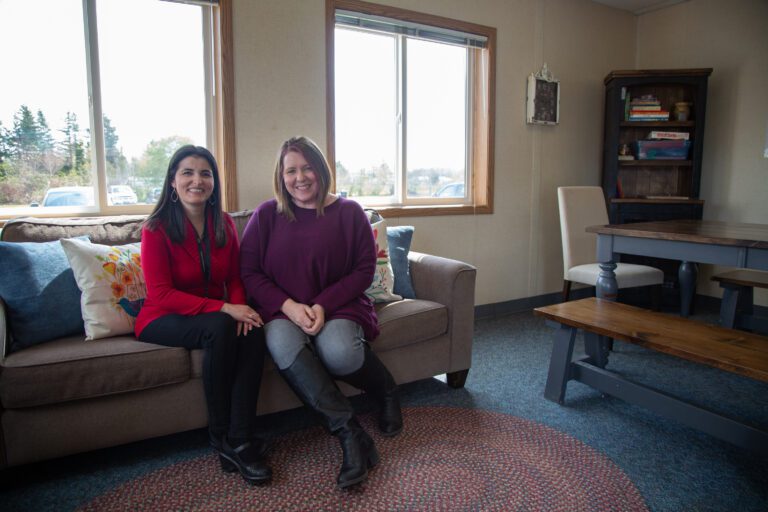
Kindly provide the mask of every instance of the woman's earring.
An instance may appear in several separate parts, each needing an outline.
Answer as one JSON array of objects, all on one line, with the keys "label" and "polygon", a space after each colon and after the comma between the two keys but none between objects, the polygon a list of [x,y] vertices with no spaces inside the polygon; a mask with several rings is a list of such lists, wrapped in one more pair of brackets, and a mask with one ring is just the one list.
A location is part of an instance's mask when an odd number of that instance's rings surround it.
[{"label": "woman's earring", "polygon": [[171,201],[174,203],[176,203],[177,202],[179,198],[177,192],[175,188],[172,189],[171,197]]},{"label": "woman's earring", "polygon": [[216,201],[214,196],[212,194],[208,201],[208,204],[212,206],[216,204]]}]

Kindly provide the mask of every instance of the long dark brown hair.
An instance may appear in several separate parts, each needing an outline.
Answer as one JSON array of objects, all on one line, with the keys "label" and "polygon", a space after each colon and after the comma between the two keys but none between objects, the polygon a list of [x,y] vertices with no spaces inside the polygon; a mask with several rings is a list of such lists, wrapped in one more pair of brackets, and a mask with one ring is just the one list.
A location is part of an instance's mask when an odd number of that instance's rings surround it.
[{"label": "long dark brown hair", "polygon": [[206,227],[209,218],[212,219],[216,246],[221,247],[226,244],[227,236],[221,205],[220,181],[218,167],[213,155],[205,147],[190,145],[186,145],[179,148],[173,155],[170,160],[161,195],[153,211],[145,221],[150,230],[154,230],[161,224],[173,243],[182,243],[186,236],[186,215],[180,202],[171,200],[173,189],[170,184],[174,179],[181,161],[188,157],[193,156],[203,158],[207,161],[213,174],[214,184],[213,193],[206,204],[205,211]]},{"label": "long dark brown hair", "polygon": [[316,210],[318,217],[323,215],[325,203],[329,192],[333,187],[333,177],[326,159],[324,155],[315,142],[306,137],[298,136],[289,139],[283,143],[277,157],[273,181],[274,194],[277,201],[277,210],[291,221],[295,220],[292,198],[286,188],[283,178],[284,166],[283,162],[286,154],[293,151],[302,155],[315,172],[319,185]]}]

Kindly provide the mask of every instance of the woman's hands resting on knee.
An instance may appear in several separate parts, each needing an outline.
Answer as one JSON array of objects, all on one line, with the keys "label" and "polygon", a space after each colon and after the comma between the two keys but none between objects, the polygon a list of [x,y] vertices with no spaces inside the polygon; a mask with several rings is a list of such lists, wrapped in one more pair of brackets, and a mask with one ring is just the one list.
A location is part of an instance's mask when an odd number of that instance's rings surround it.
[{"label": "woman's hands resting on knee", "polygon": [[222,307],[220,311],[229,315],[237,321],[237,335],[246,335],[254,328],[263,326],[263,321],[259,314],[248,305],[235,304],[225,303]]},{"label": "woman's hands resting on knee", "polygon": [[289,319],[303,330],[307,335],[316,335],[323,328],[325,320],[323,307],[317,304],[310,306],[297,302],[289,298],[282,305],[281,310]]}]

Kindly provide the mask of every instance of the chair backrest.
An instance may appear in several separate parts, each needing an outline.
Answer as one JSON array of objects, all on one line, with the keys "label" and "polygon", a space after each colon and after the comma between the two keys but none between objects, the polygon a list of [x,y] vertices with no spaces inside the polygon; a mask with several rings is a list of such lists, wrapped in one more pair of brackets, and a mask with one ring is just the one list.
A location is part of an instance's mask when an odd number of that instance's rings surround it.
[{"label": "chair backrest", "polygon": [[596,262],[596,235],[585,231],[587,226],[608,224],[608,217],[602,188],[595,186],[568,186],[558,188],[558,196],[564,267],[564,275],[574,266]]}]

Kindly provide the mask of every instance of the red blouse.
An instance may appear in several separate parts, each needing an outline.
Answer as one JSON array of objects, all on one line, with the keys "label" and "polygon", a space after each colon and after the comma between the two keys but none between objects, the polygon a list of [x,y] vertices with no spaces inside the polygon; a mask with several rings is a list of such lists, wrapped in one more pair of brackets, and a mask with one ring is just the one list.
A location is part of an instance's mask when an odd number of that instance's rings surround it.
[{"label": "red blouse", "polygon": [[225,303],[246,304],[245,292],[239,275],[239,243],[234,223],[225,213],[225,225],[227,232],[227,243],[222,247],[216,247],[213,227],[210,223],[207,231],[210,238],[210,278],[207,296],[205,295],[206,285],[201,265],[196,233],[191,223],[186,221],[187,236],[181,244],[173,243],[161,225],[153,231],[145,226],[142,231],[141,250],[142,267],[147,290],[147,296],[135,323],[135,332],[138,337],[147,325],[158,318],[169,314],[192,315],[219,311]]}]

